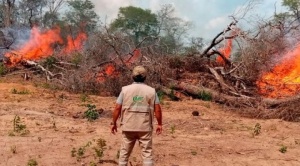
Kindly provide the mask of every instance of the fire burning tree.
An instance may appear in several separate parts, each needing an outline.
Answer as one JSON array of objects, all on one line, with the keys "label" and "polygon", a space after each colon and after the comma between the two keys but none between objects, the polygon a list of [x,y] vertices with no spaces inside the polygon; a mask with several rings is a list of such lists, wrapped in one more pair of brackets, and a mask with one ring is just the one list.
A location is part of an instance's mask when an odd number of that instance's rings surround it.
[{"label": "fire burning tree", "polygon": [[[12,71],[21,65],[28,75],[28,69],[32,77],[36,74],[44,74],[47,80],[59,85],[63,88],[76,92],[88,92],[114,95],[118,95],[121,87],[131,82],[131,69],[136,65],[144,65],[149,71],[147,82],[174,100],[182,100],[192,97],[221,103],[248,116],[263,118],[280,118],[293,121],[299,121],[300,113],[297,108],[300,98],[299,92],[300,86],[299,72],[300,46],[285,54],[278,45],[283,43],[282,29],[278,26],[270,25],[261,26],[256,35],[244,31],[237,26],[238,22],[233,16],[233,21],[222,31],[215,36],[207,47],[187,56],[167,55],[159,37],[145,36],[142,40],[132,39],[122,33],[114,32],[107,28],[100,32],[90,35],[82,31],[71,35],[62,34],[60,27],[46,30],[35,26],[31,30],[30,37],[26,43],[14,49],[9,49],[5,54],[4,62]],[[247,43],[243,48],[240,43]],[[233,49],[239,52],[233,53]],[[277,59],[276,64],[273,59]]]},{"label": "fire burning tree", "polygon": [[265,96],[273,98],[284,97],[288,97],[292,96],[297,95],[300,89],[300,65],[299,67],[300,61],[300,45],[298,45],[294,50],[289,52],[283,56],[282,60],[278,62],[271,71],[263,73],[261,77],[257,82],[257,84],[261,94]]}]

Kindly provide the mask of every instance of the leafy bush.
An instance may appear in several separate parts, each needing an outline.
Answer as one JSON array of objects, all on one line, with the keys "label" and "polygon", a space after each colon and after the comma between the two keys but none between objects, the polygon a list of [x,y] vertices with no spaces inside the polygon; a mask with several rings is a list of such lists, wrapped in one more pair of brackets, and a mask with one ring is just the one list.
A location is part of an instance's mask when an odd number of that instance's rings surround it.
[{"label": "leafy bush", "polygon": [[284,145],[283,144],[279,150],[281,153],[286,153],[287,151],[287,146]]},{"label": "leafy bush", "polygon": [[36,160],[32,159],[30,159],[27,164],[27,166],[37,166],[38,164]]},{"label": "leafy bush", "polygon": [[48,56],[45,60],[43,65],[46,66],[48,67],[46,68],[52,69],[55,63],[58,61],[55,57],[51,56],[49,58]]},{"label": "leafy bush", "polygon": [[0,76],[5,75],[7,73],[7,69],[3,63],[0,63]]},{"label": "leafy bush", "polygon": [[201,99],[205,101],[211,101],[212,100],[212,96],[211,93],[203,91],[202,91],[198,94],[197,98]]},{"label": "leafy bush", "polygon": [[96,111],[96,106],[91,104],[87,104],[86,107],[87,107],[87,111],[84,112],[84,118],[86,118],[89,120],[87,121],[92,121],[97,119],[99,118],[99,114],[97,110]]},{"label": "leafy bush", "polygon": [[[99,159],[99,163],[104,162],[101,160],[104,155],[104,151],[108,148],[106,148],[107,144],[106,145],[106,140],[100,138],[98,139],[93,139],[93,141],[88,141],[88,143],[86,145],[82,146],[77,149],[73,147],[71,151],[71,156],[77,158],[77,161],[81,161],[82,158],[84,158],[85,154],[91,152],[91,150],[94,150],[95,154],[94,156]],[[94,146],[92,146],[93,142],[96,142],[96,145]],[[90,162],[90,165],[94,165],[94,162]]]}]

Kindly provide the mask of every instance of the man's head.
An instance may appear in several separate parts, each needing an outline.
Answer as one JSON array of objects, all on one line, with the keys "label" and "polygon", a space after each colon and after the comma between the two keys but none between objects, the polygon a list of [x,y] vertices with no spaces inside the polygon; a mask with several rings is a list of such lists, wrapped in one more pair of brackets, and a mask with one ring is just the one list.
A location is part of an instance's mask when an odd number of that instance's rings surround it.
[{"label": "man's head", "polygon": [[147,73],[146,69],[142,66],[137,66],[133,69],[132,76],[133,80],[136,82],[144,82],[146,78]]}]

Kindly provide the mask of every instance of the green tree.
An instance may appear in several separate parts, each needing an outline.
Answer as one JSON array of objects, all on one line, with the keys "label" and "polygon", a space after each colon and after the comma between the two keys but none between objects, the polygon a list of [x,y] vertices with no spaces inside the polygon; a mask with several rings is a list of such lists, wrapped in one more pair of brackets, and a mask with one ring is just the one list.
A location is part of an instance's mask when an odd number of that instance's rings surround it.
[{"label": "green tree", "polygon": [[46,0],[20,0],[18,4],[18,23],[22,25],[28,25],[31,27],[37,24],[38,25],[42,19],[43,15],[43,8],[44,8],[46,4]]},{"label": "green tree", "polygon": [[288,8],[291,13],[292,11],[292,15],[295,17],[299,20],[300,18],[300,12],[299,14],[300,6],[300,1],[298,0],[283,0],[282,3],[282,5]]},{"label": "green tree", "polygon": [[67,3],[70,9],[66,14],[65,17],[65,21],[70,25],[73,27],[86,32],[90,32],[94,30],[95,30],[96,27],[98,22],[98,16],[94,11],[94,9],[95,5],[89,0],[74,0],[70,1],[67,1]]},{"label": "green tree", "polygon": [[120,7],[117,19],[114,20],[110,26],[113,31],[120,31],[125,33],[129,36],[133,38],[134,41],[136,45],[137,44],[144,38],[150,36],[157,36],[158,28],[158,21],[156,15],[149,10],[145,10],[141,8],[130,6],[128,7]]},{"label": "green tree", "polygon": [[65,1],[63,0],[48,0],[46,6],[48,9],[44,15],[43,18],[43,25],[46,27],[53,27],[55,25],[60,23],[61,21],[59,17],[59,11],[62,6],[63,6]]}]

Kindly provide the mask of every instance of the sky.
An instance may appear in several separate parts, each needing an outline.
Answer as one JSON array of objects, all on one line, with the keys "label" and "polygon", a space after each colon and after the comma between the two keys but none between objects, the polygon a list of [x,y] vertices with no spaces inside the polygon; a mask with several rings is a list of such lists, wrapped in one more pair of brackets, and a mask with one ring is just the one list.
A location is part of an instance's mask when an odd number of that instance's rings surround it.
[{"label": "sky", "polygon": [[[161,9],[161,5],[168,4],[172,4],[175,9],[177,17],[179,17],[187,21],[192,22],[193,26],[189,32],[190,36],[195,37],[201,37],[205,39],[212,39],[215,35],[224,30],[227,26],[233,20],[228,17],[235,14],[236,17],[241,17],[242,12],[238,12],[246,6],[249,2],[249,0],[91,0],[95,5],[95,9],[101,20],[105,23],[109,23],[116,18],[120,7],[132,6],[139,7],[145,9],[150,9],[154,14]],[[260,17],[266,19],[273,15],[275,11],[278,12],[284,11],[285,8],[281,7],[282,0],[255,0],[256,4],[247,14],[243,19],[241,19],[240,26],[246,28],[251,26],[257,17]]]}]

